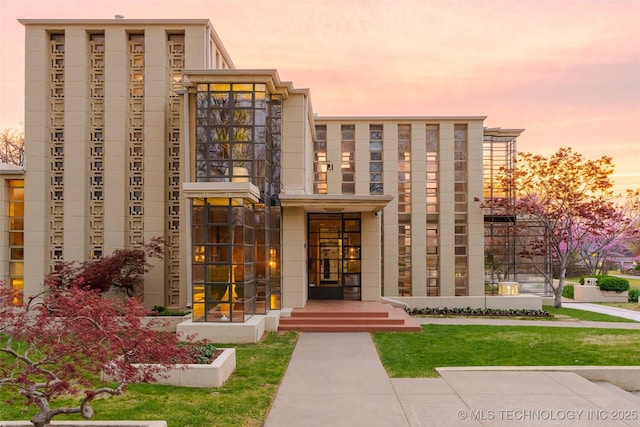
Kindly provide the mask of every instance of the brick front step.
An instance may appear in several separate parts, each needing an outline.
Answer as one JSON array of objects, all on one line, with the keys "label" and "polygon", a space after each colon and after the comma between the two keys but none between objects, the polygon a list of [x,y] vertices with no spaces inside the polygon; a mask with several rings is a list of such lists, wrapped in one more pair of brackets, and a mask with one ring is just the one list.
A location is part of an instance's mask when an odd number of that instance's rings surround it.
[{"label": "brick front step", "polygon": [[319,324],[357,324],[355,325],[376,324],[386,325],[391,324],[405,324],[404,319],[400,318],[380,317],[350,316],[338,317],[330,316],[332,317],[324,316],[297,316],[289,318],[280,318],[280,324],[302,324],[306,325]]},{"label": "brick front step", "polygon": [[280,324],[279,330],[284,331],[292,330],[302,332],[418,332],[422,330],[419,325],[414,326],[401,324],[403,325],[351,325],[345,324],[341,325],[333,324],[297,325],[298,324],[284,325]]},{"label": "brick front step", "polygon": [[291,317],[293,318],[314,317],[312,318],[327,317],[343,318],[346,317],[354,317],[381,318],[389,318],[389,311],[377,311],[373,312],[361,311],[355,311],[351,312],[347,311],[343,312],[339,312],[331,311],[333,312],[311,311],[299,311],[293,310]]},{"label": "brick front step", "polygon": [[289,318],[280,318],[279,330],[286,331],[291,330],[303,332],[372,332],[395,331],[418,332],[421,328],[404,310],[377,302],[317,301],[310,300],[304,308],[297,308],[292,311]]}]

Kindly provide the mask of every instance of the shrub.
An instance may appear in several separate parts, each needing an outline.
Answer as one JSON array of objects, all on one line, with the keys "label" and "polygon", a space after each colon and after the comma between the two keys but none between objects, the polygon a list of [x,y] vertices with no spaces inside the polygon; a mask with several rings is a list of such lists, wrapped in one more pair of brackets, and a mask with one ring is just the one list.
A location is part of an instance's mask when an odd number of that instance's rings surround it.
[{"label": "shrub", "polygon": [[407,309],[408,314],[419,315],[454,316],[512,316],[535,317],[550,317],[549,313],[543,310],[521,309],[509,309],[473,308],[469,307],[463,308],[452,308],[444,307],[442,308],[415,308]]},{"label": "shrub", "polygon": [[640,294],[640,289],[637,289],[633,288],[635,289],[630,289],[628,293],[628,298],[629,302],[636,302],[637,304]]},{"label": "shrub", "polygon": [[185,316],[191,312],[184,310],[173,310],[166,307],[162,306],[155,305],[151,310],[150,315],[155,316]]},{"label": "shrub", "polygon": [[617,277],[609,276],[605,276],[598,279],[598,287],[603,291],[610,291],[621,292],[628,291],[630,287],[629,281],[626,279]]},{"label": "shrub", "polygon": [[565,285],[563,288],[562,295],[563,297],[571,299],[574,299],[574,285]]}]

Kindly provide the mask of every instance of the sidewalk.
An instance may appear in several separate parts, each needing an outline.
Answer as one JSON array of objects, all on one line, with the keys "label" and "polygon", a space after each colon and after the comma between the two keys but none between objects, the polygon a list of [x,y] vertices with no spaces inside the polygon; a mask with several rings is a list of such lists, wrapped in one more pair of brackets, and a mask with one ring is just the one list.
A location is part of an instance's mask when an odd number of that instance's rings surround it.
[{"label": "sidewalk", "polygon": [[[594,383],[572,372],[525,370],[504,370],[487,368],[463,369],[448,368],[439,370],[440,378],[389,379],[384,370],[369,333],[302,333],[266,422],[265,427],[373,427],[558,425],[567,426],[640,426],[640,398],[611,387]],[[640,328],[640,324],[630,323],[530,321],[513,321],[472,319],[420,318],[421,323],[442,323],[455,320],[458,324],[471,324],[477,321],[495,324],[510,324],[550,326]]]},{"label": "sidewalk", "polygon": [[368,333],[302,333],[296,346],[291,360],[266,423],[264,427],[340,427],[367,426],[376,427],[409,426],[408,422],[394,389],[379,359],[374,345]]}]

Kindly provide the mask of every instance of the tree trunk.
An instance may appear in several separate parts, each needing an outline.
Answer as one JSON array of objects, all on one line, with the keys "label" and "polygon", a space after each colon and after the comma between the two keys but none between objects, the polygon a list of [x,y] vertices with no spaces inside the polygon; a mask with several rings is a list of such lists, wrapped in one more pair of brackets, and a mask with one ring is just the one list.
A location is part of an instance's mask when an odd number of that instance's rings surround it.
[{"label": "tree trunk", "polygon": [[554,293],[554,308],[562,308],[562,298],[564,283],[565,282],[566,268],[565,266],[561,266],[558,287],[556,288],[552,286]]}]

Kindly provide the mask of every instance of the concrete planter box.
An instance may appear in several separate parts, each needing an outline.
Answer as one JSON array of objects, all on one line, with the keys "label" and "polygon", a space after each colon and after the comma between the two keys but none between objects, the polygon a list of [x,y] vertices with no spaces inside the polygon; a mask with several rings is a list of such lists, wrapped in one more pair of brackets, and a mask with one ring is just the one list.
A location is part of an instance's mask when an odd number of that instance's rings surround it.
[{"label": "concrete planter box", "polygon": [[[221,387],[233,372],[236,366],[236,355],[235,348],[224,348],[222,352],[212,363],[207,365],[199,364],[176,364],[175,366],[157,374],[155,384],[180,386],[183,387],[202,388]],[[135,364],[132,366],[137,367],[145,366],[142,364]],[[103,376],[103,379],[109,380],[110,379]]]},{"label": "concrete planter box", "polygon": [[628,291],[621,292],[609,291],[601,291],[597,286],[587,285],[574,285],[574,300],[584,302],[628,302]]}]

